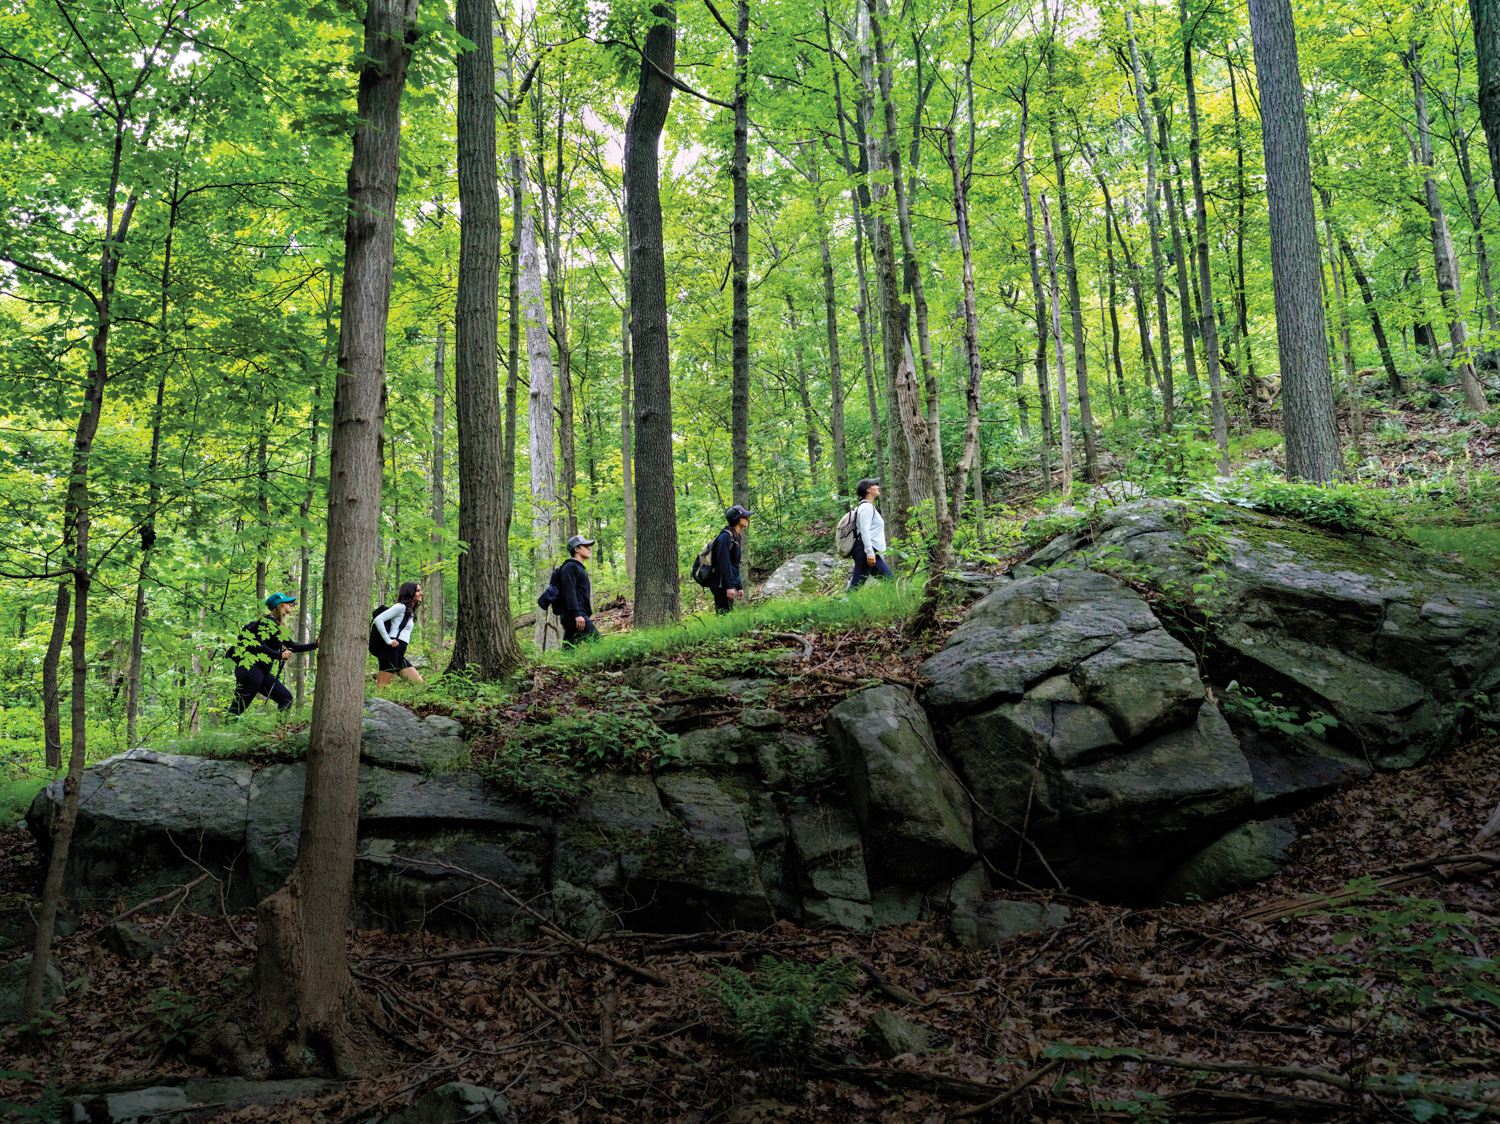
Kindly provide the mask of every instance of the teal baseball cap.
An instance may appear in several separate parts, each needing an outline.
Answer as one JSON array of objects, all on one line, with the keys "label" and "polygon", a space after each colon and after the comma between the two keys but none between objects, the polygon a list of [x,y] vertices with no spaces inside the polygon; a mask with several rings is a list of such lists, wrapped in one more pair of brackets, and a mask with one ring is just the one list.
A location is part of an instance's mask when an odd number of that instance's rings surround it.
[{"label": "teal baseball cap", "polygon": [[267,608],[274,608],[282,604],[295,604],[298,599],[294,596],[278,592],[274,593],[267,597],[265,604]]}]

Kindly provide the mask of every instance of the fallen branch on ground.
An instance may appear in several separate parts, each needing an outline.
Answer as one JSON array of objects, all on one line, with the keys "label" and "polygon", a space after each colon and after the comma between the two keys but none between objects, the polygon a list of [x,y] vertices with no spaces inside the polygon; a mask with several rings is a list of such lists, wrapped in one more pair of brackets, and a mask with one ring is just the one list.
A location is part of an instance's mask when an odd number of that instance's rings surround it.
[{"label": "fallen branch on ground", "polygon": [[1500,869],[1500,853],[1475,853],[1431,858],[1398,865],[1374,879],[1371,885],[1350,888],[1324,895],[1312,895],[1270,903],[1239,915],[1238,920],[1266,922],[1347,903],[1369,895],[1372,889],[1395,891],[1409,889],[1431,880],[1445,881]]},{"label": "fallen branch on ground", "polygon": [[956,1119],[972,1117],[1007,1103],[1033,1084],[1062,1067],[1064,1060],[1059,1058],[1049,1062],[1007,1090],[987,1101],[972,1108],[961,1111],[955,1114]]}]

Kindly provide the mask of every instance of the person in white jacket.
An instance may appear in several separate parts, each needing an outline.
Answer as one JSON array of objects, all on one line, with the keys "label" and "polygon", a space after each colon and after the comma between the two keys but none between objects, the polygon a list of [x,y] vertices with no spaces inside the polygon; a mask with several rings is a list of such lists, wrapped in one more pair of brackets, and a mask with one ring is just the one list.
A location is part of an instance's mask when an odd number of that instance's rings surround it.
[{"label": "person in white jacket", "polygon": [[397,673],[411,681],[420,684],[425,681],[405,657],[419,605],[423,599],[423,592],[419,583],[410,581],[401,585],[396,603],[374,617],[372,625],[371,652],[378,658],[377,689],[386,687]]},{"label": "person in white jacket", "polygon": [[856,540],[853,558],[854,565],[848,588],[852,590],[860,587],[868,577],[893,578],[893,574],[882,556],[886,549],[884,521],[875,504],[882,491],[878,479],[861,479],[855,487],[859,502],[856,512]]}]

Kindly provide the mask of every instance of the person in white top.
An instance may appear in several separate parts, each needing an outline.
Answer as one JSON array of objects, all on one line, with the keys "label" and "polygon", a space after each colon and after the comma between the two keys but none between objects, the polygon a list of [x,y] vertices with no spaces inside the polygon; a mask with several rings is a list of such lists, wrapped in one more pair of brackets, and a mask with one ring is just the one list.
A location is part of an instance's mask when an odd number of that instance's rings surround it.
[{"label": "person in white top", "polygon": [[856,510],[856,540],[853,558],[854,566],[848,588],[852,590],[860,587],[868,577],[893,578],[893,574],[882,556],[886,549],[884,521],[876,506],[881,490],[878,479],[869,478],[860,480],[856,486],[856,493],[860,501]]},{"label": "person in white top", "polygon": [[371,652],[378,658],[377,689],[386,687],[398,673],[412,682],[420,684],[425,682],[405,656],[419,606],[424,598],[420,583],[408,581],[401,586],[396,603],[375,616],[372,625]]}]

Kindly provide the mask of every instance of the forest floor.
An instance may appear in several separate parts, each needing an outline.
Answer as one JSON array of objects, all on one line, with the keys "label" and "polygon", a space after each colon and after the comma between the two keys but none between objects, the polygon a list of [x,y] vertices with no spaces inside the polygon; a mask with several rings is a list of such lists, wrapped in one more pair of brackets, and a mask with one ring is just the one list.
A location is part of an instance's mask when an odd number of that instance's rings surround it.
[{"label": "forest floor", "polygon": [[[763,932],[607,935],[583,950],[543,936],[502,947],[423,936],[354,932],[349,963],[362,987],[383,997],[389,1062],[382,1072],[273,1109],[250,1107],[209,1120],[370,1121],[451,1080],[505,1089],[516,1120],[598,1122],[947,1121],[1040,1075],[982,1120],[1249,1120],[1423,1119],[1435,1113],[1500,1115],[1495,943],[1500,937],[1499,873],[1449,865],[1403,873],[1402,865],[1464,853],[1494,800],[1500,737],[1487,734],[1420,768],[1355,784],[1296,815],[1300,838],[1280,876],[1212,903],[1136,909],[1071,899],[1068,924],[985,951],[962,951],[948,939],[944,917],[865,934],[775,926]],[[180,1052],[199,1017],[224,1003],[253,963],[254,915],[136,917],[151,935],[176,938],[166,958],[124,962],[99,944],[104,916],[90,913],[56,951],[72,987],[56,1004],[40,1038],[0,1031],[0,1067],[26,1076],[0,1081],[0,1098],[36,1103],[39,1081],[67,1091],[126,1083],[160,1084],[200,1074]],[[768,955],[809,965],[837,958],[854,964],[859,991],[826,1009],[825,1050],[796,1069],[756,1062],[739,1043],[727,1008],[710,991],[726,966],[751,971]],[[932,1032],[932,1051],[881,1060],[863,1034],[876,1010],[895,1012]],[[38,857],[28,834],[0,834],[0,889],[11,899],[35,888]],[[649,985],[601,956],[659,974],[666,986]]]}]

